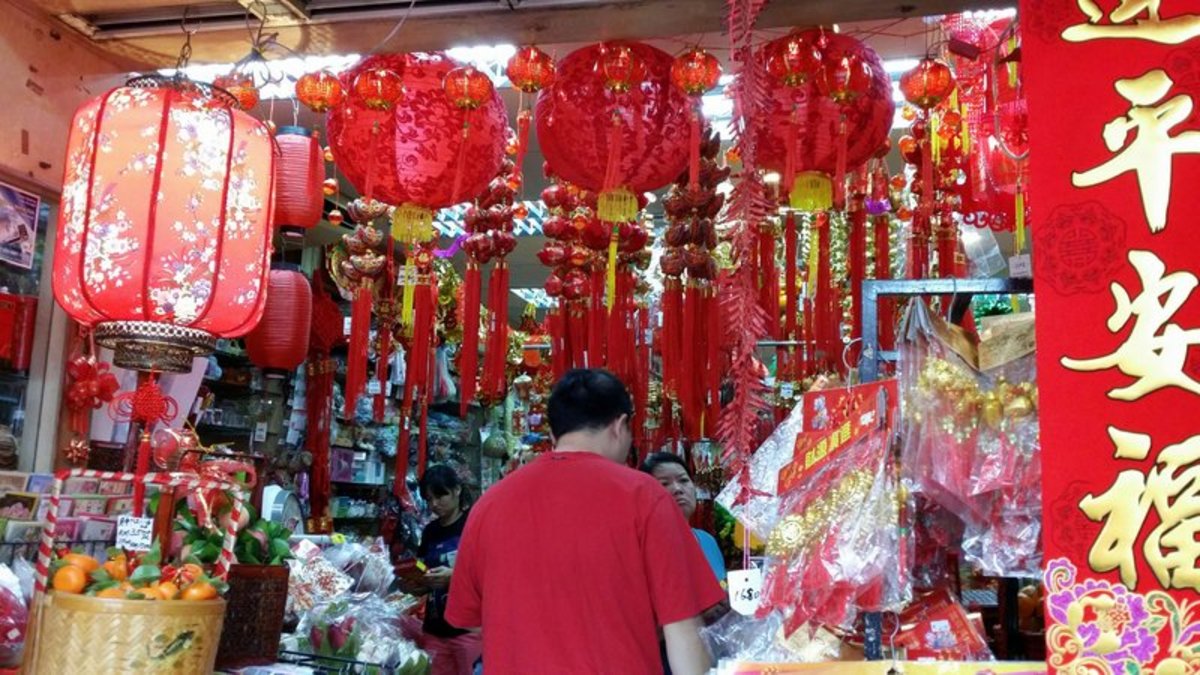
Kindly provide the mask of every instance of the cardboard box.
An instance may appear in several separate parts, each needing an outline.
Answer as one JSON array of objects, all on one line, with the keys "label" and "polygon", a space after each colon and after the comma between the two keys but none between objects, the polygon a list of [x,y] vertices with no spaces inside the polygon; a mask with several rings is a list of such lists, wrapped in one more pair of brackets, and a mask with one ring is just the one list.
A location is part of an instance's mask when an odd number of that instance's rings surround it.
[{"label": "cardboard box", "polygon": [[55,479],[54,474],[38,473],[28,475],[27,483],[24,490],[27,492],[42,494],[51,493]]},{"label": "cardboard box", "polygon": [[74,503],[73,510],[73,514],[77,516],[88,515],[106,515],[109,497],[90,494],[85,495],[73,495],[72,498]]},{"label": "cardboard box", "polygon": [[354,473],[354,451],[346,448],[333,447],[331,450],[331,470],[330,474],[331,480],[341,482],[352,482]]},{"label": "cardboard box", "polygon": [[79,518],[80,522],[77,541],[101,541],[110,542],[115,539],[116,529],[116,523],[114,519],[103,517],[90,516]]},{"label": "cardboard box", "polygon": [[100,480],[95,478],[77,477],[71,477],[65,481],[63,490],[64,494],[97,494],[99,488]]},{"label": "cardboard box", "polygon": [[357,461],[353,462],[353,469],[352,482],[365,484],[382,485],[385,481],[385,466],[383,462],[378,460],[373,460]]},{"label": "cardboard box", "polygon": [[36,494],[15,491],[0,495],[0,517],[12,520],[29,521],[36,519],[40,495]]},{"label": "cardboard box", "polygon": [[74,518],[61,518],[56,522],[55,535],[55,541],[59,543],[65,543],[74,542],[79,540],[79,530],[81,526],[81,520]]},{"label": "cardboard box", "polygon": [[10,471],[0,471],[0,492],[19,492],[24,491],[29,477],[26,473]]},{"label": "cardboard box", "polygon": [[43,523],[35,521],[15,521],[11,520],[7,522],[5,530],[5,541],[12,543],[34,543],[39,541],[42,533]]},{"label": "cardboard box", "polygon": [[134,500],[132,496],[108,497],[105,513],[111,516],[126,514],[132,512]]},{"label": "cardboard box", "polygon": [[132,492],[132,483],[128,481],[118,480],[102,480],[98,485],[97,494],[109,496],[118,496],[127,495]]}]

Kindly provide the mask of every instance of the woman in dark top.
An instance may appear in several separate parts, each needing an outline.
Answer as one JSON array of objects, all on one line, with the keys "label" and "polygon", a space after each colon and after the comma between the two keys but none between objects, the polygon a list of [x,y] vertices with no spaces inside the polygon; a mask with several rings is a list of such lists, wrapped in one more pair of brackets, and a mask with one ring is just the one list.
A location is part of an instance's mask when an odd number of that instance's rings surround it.
[{"label": "woman in dark top", "polygon": [[469,496],[462,481],[453,468],[445,465],[434,465],[427,469],[420,482],[420,491],[436,519],[424,528],[417,556],[426,567],[423,583],[429,590],[425,611],[423,648],[430,654],[432,661],[432,675],[470,675],[483,650],[480,635],[455,628],[445,621],[444,616],[455,559],[469,510]]}]

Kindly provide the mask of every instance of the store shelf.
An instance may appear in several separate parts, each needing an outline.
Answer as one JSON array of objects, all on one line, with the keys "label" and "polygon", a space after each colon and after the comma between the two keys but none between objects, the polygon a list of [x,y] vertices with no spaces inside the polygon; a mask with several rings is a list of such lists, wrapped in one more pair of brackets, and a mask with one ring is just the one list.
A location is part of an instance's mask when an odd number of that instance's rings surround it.
[{"label": "store shelf", "polygon": [[335,522],[356,523],[377,522],[382,520],[382,516],[380,514],[375,516],[346,516],[340,517],[336,516],[332,518]]},{"label": "store shelf", "polygon": [[202,384],[209,389],[212,393],[220,397],[232,398],[241,397],[248,397],[262,394],[260,390],[252,388],[249,384],[240,384],[226,381],[216,380],[205,378]]},{"label": "store shelf", "polygon": [[207,434],[226,436],[249,436],[253,434],[254,430],[250,428],[205,424],[198,424],[196,428],[197,433],[202,435]]}]

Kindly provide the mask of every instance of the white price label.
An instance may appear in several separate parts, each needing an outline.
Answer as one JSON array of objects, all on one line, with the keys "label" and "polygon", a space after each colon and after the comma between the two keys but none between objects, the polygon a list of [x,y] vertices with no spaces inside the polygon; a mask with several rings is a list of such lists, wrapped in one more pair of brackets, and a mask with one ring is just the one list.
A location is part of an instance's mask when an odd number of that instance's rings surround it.
[{"label": "white price label", "polygon": [[117,520],[116,547],[137,551],[148,551],[152,545],[154,520],[150,518],[143,518],[126,515],[120,515]]},{"label": "white price label", "polygon": [[727,573],[727,582],[731,608],[735,611],[745,616],[753,615],[759,607],[763,580],[761,568],[753,567],[745,570],[732,570]]},{"label": "white price label", "polygon": [[782,398],[789,399],[793,398],[795,393],[794,387],[794,383],[789,381],[782,384],[780,388],[780,395]]},{"label": "white price label", "polygon": [[1032,278],[1033,274],[1030,254],[1021,254],[1009,257],[1009,276],[1012,278]]},{"label": "white price label", "polygon": [[268,426],[266,422],[259,422],[255,425],[254,434],[254,442],[264,442],[267,436]]},{"label": "white price label", "polygon": [[381,394],[382,391],[380,383],[377,379],[372,379],[368,382],[367,389],[367,394],[373,396]]},{"label": "white price label", "polygon": [[343,336],[349,336],[351,333],[352,320],[351,317],[344,317],[343,328]]}]

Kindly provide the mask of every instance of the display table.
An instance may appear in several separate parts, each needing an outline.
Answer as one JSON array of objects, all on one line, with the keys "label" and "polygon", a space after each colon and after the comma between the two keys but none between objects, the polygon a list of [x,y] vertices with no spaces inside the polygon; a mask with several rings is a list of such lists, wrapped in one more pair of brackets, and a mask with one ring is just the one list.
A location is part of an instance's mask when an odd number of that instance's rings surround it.
[{"label": "display table", "polygon": [[1045,662],[1000,662],[940,663],[876,661],[872,662],[840,662],[809,664],[723,663],[716,669],[719,675],[886,675],[894,668],[904,675],[1043,675],[1047,672]]}]

